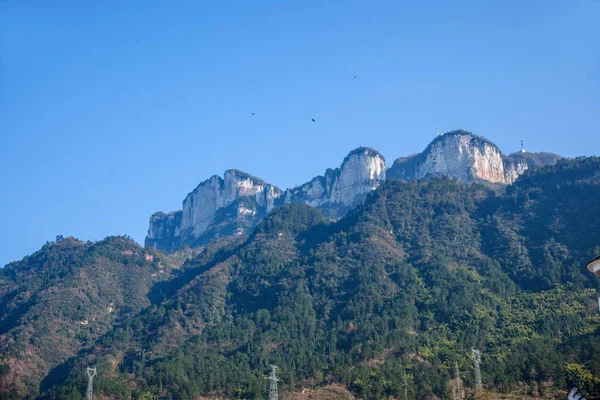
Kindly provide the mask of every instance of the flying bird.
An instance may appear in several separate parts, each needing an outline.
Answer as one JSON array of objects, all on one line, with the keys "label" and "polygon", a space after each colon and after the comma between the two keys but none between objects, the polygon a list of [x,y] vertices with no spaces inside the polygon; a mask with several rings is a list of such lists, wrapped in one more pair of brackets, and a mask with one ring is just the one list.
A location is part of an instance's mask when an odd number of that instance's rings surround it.
[{"label": "flying bird", "polygon": [[312,117],[312,122],[316,122],[317,121],[313,118]]},{"label": "flying bird", "polygon": [[253,113],[252,111],[252,115],[255,115],[254,111]]}]

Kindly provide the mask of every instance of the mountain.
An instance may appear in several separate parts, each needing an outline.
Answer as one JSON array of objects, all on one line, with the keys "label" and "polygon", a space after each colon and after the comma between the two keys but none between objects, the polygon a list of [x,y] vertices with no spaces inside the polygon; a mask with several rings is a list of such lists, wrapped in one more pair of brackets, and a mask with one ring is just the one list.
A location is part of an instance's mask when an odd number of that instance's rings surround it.
[{"label": "mountain", "polygon": [[[595,299],[599,281],[585,270],[585,261],[600,253],[597,217],[600,213],[600,158],[581,158],[527,171],[501,193],[476,183],[468,184],[443,177],[422,180],[382,182],[360,205],[335,222],[313,207],[294,202],[275,208],[250,234],[214,240],[147,290],[148,306],[112,324],[108,331],[70,359],[54,358],[51,373],[42,382],[42,399],[82,398],[87,383],[83,371],[88,364],[99,367],[94,392],[108,399],[145,398],[191,399],[206,398],[266,398],[267,385],[264,376],[272,363],[281,367],[282,392],[350,393],[357,398],[403,398],[405,373],[409,398],[437,399],[450,398],[457,381],[454,373],[456,365],[463,373],[460,379],[469,396],[475,396],[471,348],[481,349],[483,390],[476,398],[508,398],[501,393],[549,399],[574,384],[589,394],[600,389],[600,320]],[[3,287],[17,288],[13,276],[26,276],[29,267],[22,263],[10,266],[14,273],[3,276]],[[116,285],[95,275],[88,282],[74,281],[72,285]],[[31,331],[32,320],[21,318],[12,330]],[[80,316],[70,309],[71,321],[80,321],[93,304],[83,306]],[[14,336],[15,346],[35,340],[37,329],[29,339]],[[49,283],[54,294],[67,289],[59,283]],[[4,370],[3,380],[12,379],[14,369]],[[112,258],[125,256],[120,248],[113,249]],[[86,260],[72,263],[88,269]]]},{"label": "mountain", "polygon": [[387,167],[384,157],[373,148],[361,147],[350,152],[343,161],[340,168],[328,169],[324,176],[317,176],[310,181],[296,188],[287,190],[284,196],[284,203],[303,203],[317,208],[332,218],[338,218],[364,201],[368,193],[377,188],[381,182],[385,180]]},{"label": "mountain", "polygon": [[443,176],[451,177],[463,182],[474,182],[498,184],[511,184],[526,170],[535,166],[552,165],[561,157],[551,153],[528,153],[524,151],[505,156],[495,144],[484,138],[463,130],[456,130],[440,135],[431,142],[422,153],[397,159],[387,173],[389,178],[408,179],[422,179],[430,177]]},{"label": "mountain", "polygon": [[229,170],[224,173],[224,178],[214,176],[201,183],[184,199],[182,210],[171,212],[167,214],[159,212],[152,215],[146,241],[146,246],[172,251],[186,244],[193,246],[206,243],[212,239],[221,235],[230,235],[241,234],[252,228],[273,209],[277,200],[282,196],[282,190],[246,173],[236,170]]},{"label": "mountain", "polygon": [[58,237],[56,242],[50,242],[37,252],[19,261],[8,264],[0,270],[0,363],[4,368],[4,374],[0,373],[0,398],[22,398],[36,393],[41,379],[47,376],[52,368],[94,345],[96,341],[115,326],[134,316],[150,304],[147,294],[151,286],[168,276],[173,268],[177,268],[182,264],[181,254],[168,256],[159,254],[151,249],[143,249],[132,240],[124,237],[111,237],[99,242],[83,242],[73,238]]},{"label": "mountain", "polygon": [[224,178],[215,175],[202,183],[184,199],[182,210],[168,213],[158,212],[151,216],[146,245],[158,249],[172,251],[185,245],[192,246],[202,245],[217,237],[243,234],[252,230],[273,208],[289,203],[301,202],[318,208],[333,218],[338,218],[363,201],[367,193],[376,188],[381,181],[385,180],[386,165],[383,157],[373,149],[361,147],[350,152],[343,161],[339,168],[327,170],[324,176],[318,176],[301,186],[283,191],[249,174],[236,170],[225,171]]},{"label": "mountain", "polygon": [[462,130],[444,133],[432,141],[422,153],[397,159],[391,168],[387,169],[384,157],[374,149],[366,147],[357,148],[347,155],[339,168],[328,169],[323,176],[318,176],[299,186],[284,191],[253,176],[237,170],[226,171],[223,178],[215,176],[203,182],[183,200],[182,210],[168,213],[158,212],[151,216],[146,244],[157,249],[171,251],[186,246],[194,247],[205,244],[218,237],[244,234],[249,232],[275,208],[287,203],[302,203],[318,208],[327,218],[338,219],[364,201],[368,193],[376,189],[385,179],[422,179],[440,176],[447,176],[463,182],[476,182],[494,185],[511,184],[517,177],[530,168],[553,164],[561,157],[550,153],[532,153],[522,152],[504,156],[498,147],[486,139]]}]

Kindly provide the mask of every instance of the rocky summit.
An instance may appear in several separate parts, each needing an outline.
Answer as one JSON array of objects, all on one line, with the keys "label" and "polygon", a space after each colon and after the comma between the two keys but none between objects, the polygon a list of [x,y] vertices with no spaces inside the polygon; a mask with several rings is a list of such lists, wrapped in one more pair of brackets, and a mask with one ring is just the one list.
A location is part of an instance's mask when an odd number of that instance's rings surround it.
[{"label": "rocky summit", "polygon": [[318,176],[306,183],[292,189],[284,191],[249,174],[236,170],[225,171],[224,177],[214,176],[203,182],[183,200],[182,210],[167,213],[157,212],[151,216],[146,245],[159,249],[172,251],[184,245],[195,246],[205,244],[219,236],[241,235],[250,231],[274,208],[287,203],[304,203],[320,209],[326,215],[332,218],[339,218],[349,210],[365,200],[367,193],[377,188],[380,182],[385,180],[387,166],[383,156],[373,149],[361,147],[349,152],[339,168],[328,169],[323,176]]},{"label": "rocky summit", "polygon": [[534,166],[553,165],[560,156],[550,153],[529,153],[522,149],[520,152],[505,156],[495,144],[484,138],[464,130],[456,130],[440,135],[431,142],[423,152],[407,157],[398,158],[388,172],[388,177],[409,180],[415,179],[419,180],[430,177],[443,176],[451,177],[463,182],[474,182],[498,184],[511,184],[528,169]]},{"label": "rocky summit", "polygon": [[238,170],[227,170],[223,177],[214,176],[203,182],[184,199],[181,210],[168,213],[158,212],[151,216],[146,245],[159,249],[172,251],[185,245],[194,247],[205,244],[216,237],[241,235],[249,232],[275,208],[288,203],[303,203],[318,209],[331,219],[338,219],[365,200],[367,195],[387,179],[420,180],[434,177],[445,176],[464,182],[477,182],[495,186],[511,184],[528,169],[537,166],[554,164],[560,156],[550,153],[529,153],[524,150],[507,156],[491,141],[463,129],[446,133],[435,138],[422,153],[396,159],[391,168],[387,169],[385,158],[373,148],[360,147],[350,152],[338,168],[331,169],[301,185],[284,191],[256,177]]}]

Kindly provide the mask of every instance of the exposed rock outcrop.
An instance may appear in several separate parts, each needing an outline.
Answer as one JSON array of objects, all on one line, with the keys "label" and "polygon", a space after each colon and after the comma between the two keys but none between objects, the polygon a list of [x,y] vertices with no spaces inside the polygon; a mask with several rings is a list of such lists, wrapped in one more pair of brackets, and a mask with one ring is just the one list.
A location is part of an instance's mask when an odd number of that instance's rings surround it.
[{"label": "exposed rock outcrop", "polygon": [[505,174],[505,183],[510,184],[512,183],[529,168],[555,164],[557,160],[562,158],[556,154],[545,152],[529,153],[531,152],[520,151],[511,154],[503,158]]},{"label": "exposed rock outcrop", "polygon": [[182,210],[168,213],[158,212],[151,216],[146,245],[165,250],[172,251],[186,244],[192,246],[203,244],[218,236],[239,235],[249,232],[274,208],[286,203],[304,203],[322,210],[329,217],[338,218],[365,200],[367,194],[378,186],[381,181],[385,180],[386,164],[383,156],[373,149],[361,147],[348,154],[340,168],[328,169],[324,176],[319,176],[300,186],[283,192],[278,188],[246,173],[236,170],[225,171],[224,178],[214,176],[203,182],[183,200]]},{"label": "exposed rock outcrop", "polygon": [[317,176],[310,181],[298,187],[286,191],[284,197],[284,203],[297,202],[305,203],[320,209],[327,215],[333,217],[339,217],[349,210],[364,201],[368,193],[377,188],[380,182],[385,180],[386,174],[386,163],[384,157],[378,152],[373,149],[365,147],[361,147],[354,150],[347,155],[339,168],[327,170],[324,176]]},{"label": "exposed rock outcrop", "polygon": [[533,166],[552,164],[560,157],[550,153],[515,153],[505,157],[497,146],[486,139],[463,130],[459,130],[446,133],[433,140],[422,153],[407,157],[397,159],[388,171],[388,178],[411,179],[423,179],[428,177],[445,176],[451,177],[464,182],[479,182],[497,184],[510,184],[527,169]]},{"label": "exposed rock outcrop", "polygon": [[197,188],[186,196],[183,202],[182,210],[173,212],[167,214],[159,212],[151,216],[146,245],[165,250],[173,250],[185,244],[192,245],[202,244],[219,235],[243,234],[250,228],[254,227],[274,207],[277,200],[283,193],[280,189],[253,176],[237,170],[229,170],[224,173],[224,178],[214,176],[199,184]]},{"label": "exposed rock outcrop", "polygon": [[151,216],[146,245],[171,251],[185,245],[195,246],[203,244],[218,236],[240,235],[249,232],[273,209],[287,203],[302,203],[318,208],[329,218],[339,218],[365,200],[368,193],[376,189],[385,178],[414,179],[425,179],[429,177],[446,176],[465,182],[479,182],[494,186],[512,183],[531,166],[554,164],[559,156],[549,153],[529,153],[522,151],[505,157],[496,145],[486,139],[463,130],[446,133],[434,139],[422,153],[397,159],[388,171],[384,157],[374,149],[361,147],[349,152],[339,168],[328,169],[323,176],[317,176],[308,182],[284,192],[278,188],[246,173],[236,170],[227,170],[223,178],[214,176],[203,182],[185,198],[181,210],[168,213],[158,212]]}]

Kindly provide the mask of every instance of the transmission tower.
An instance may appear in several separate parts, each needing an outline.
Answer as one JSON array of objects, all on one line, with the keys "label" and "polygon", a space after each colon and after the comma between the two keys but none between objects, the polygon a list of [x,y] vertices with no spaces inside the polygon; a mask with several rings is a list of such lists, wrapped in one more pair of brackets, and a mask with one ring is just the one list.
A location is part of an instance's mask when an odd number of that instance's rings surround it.
[{"label": "transmission tower", "polygon": [[482,381],[480,367],[481,360],[481,356],[480,351],[473,348],[472,351],[472,356],[474,364],[475,372],[475,377],[476,389],[482,389]]},{"label": "transmission tower", "polygon": [[408,400],[408,385],[407,378],[406,367],[404,370],[404,400]]},{"label": "transmission tower", "polygon": [[268,378],[271,382],[270,383],[269,400],[278,400],[278,387],[277,383],[281,380],[277,377],[277,371],[279,367],[275,365],[270,365],[272,369],[270,374]]},{"label": "transmission tower", "polygon": [[96,367],[93,368],[87,367],[88,384],[87,391],[87,400],[92,400],[93,396],[93,380],[96,375],[97,375],[96,368]]},{"label": "transmission tower", "polygon": [[461,400],[462,398],[461,378],[459,369],[458,364],[456,361],[455,366],[456,384],[453,388],[454,400]]}]

